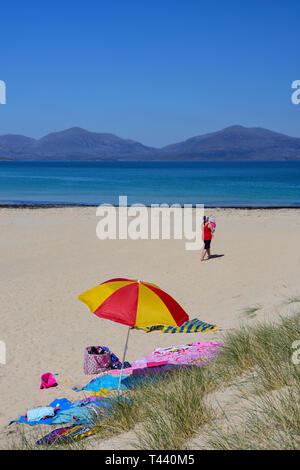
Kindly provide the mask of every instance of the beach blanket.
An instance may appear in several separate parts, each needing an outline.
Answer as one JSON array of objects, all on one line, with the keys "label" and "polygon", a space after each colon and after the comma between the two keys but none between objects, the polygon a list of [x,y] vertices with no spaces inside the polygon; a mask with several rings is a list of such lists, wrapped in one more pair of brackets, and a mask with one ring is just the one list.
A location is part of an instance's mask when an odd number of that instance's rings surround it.
[{"label": "beach blanket", "polygon": [[93,435],[96,431],[96,428],[94,427],[91,428],[89,425],[82,424],[80,425],[74,425],[57,429],[46,435],[42,438],[35,442],[37,445],[41,445],[46,444],[50,445],[56,443],[62,442],[63,441],[76,439],[76,440]]},{"label": "beach blanket", "polygon": [[132,363],[132,368],[146,367],[148,368],[167,365],[182,366],[194,365],[200,367],[213,360],[214,360],[224,342],[203,342],[201,341],[192,343],[164,348],[157,348],[150,354],[138,359]]},{"label": "beach blanket", "polygon": [[211,331],[211,332],[216,330],[216,325],[210,324],[202,321],[196,318],[188,321],[179,327],[167,326],[162,325],[156,326],[149,326],[140,328],[134,327],[135,329],[139,329],[143,330],[147,332],[156,331],[158,330],[162,333],[195,333],[206,332]]},{"label": "beach blanket", "polygon": [[28,421],[23,415],[17,420],[12,421],[8,424],[10,425],[15,422],[19,422],[33,426],[39,424],[55,425],[68,423],[79,424],[86,424],[93,423],[94,419],[97,418],[97,420],[104,418],[107,414],[112,406],[115,400],[120,399],[126,399],[122,397],[117,398],[113,397],[109,398],[89,397],[88,399],[84,399],[73,403],[65,398],[55,400],[47,406],[54,408],[59,408],[55,415],[55,416],[35,421]]}]

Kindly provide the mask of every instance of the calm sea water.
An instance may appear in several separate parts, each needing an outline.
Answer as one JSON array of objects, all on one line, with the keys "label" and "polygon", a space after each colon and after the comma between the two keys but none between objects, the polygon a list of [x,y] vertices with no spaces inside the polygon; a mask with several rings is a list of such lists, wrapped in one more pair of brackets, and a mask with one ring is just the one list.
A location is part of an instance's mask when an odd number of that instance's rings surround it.
[{"label": "calm sea water", "polygon": [[109,163],[97,162],[16,162],[2,161],[0,165],[0,204],[54,204],[97,205],[103,203],[118,204],[118,195],[128,195],[128,204],[141,203],[149,205],[153,203],[202,203],[208,206],[222,207],[227,206],[300,206],[300,162],[191,162],[184,163],[148,162],[113,162]]}]

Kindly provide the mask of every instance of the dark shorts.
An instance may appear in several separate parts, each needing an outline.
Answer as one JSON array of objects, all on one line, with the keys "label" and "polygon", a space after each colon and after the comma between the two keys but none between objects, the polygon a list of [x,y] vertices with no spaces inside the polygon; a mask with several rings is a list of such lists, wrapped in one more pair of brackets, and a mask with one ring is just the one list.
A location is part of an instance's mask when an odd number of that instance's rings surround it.
[{"label": "dark shorts", "polygon": [[204,249],[208,250],[209,249],[210,249],[211,240],[204,240]]}]

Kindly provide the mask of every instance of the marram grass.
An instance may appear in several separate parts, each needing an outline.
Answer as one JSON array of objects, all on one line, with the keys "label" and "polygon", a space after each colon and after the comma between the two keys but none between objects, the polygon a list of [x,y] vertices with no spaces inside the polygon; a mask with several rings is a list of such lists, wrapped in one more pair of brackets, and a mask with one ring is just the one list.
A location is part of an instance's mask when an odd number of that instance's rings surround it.
[{"label": "marram grass", "polygon": [[[296,314],[290,317],[283,317],[276,323],[258,323],[253,326],[246,326],[235,331],[228,332],[222,339],[225,343],[215,361],[202,368],[192,367],[181,368],[170,373],[165,377],[126,393],[131,399],[130,404],[118,400],[109,416],[94,423],[99,431],[92,439],[104,439],[136,428],[136,447],[141,449],[158,450],[168,449],[177,450],[188,448],[188,441],[199,432],[204,424],[213,424],[215,417],[214,407],[205,400],[209,394],[233,383],[238,377],[246,375],[253,391],[261,399],[259,412],[247,412],[245,418],[246,427],[237,429],[233,428],[226,432],[215,430],[208,438],[209,446],[218,449],[292,449],[299,448],[300,395],[299,390],[300,365],[294,365],[291,359],[293,351],[291,346],[294,340],[300,340],[300,315]],[[33,444],[26,437],[23,448],[31,448]],[[85,446],[81,442],[77,444],[70,442],[70,448]],[[65,448],[67,446],[56,445],[50,447]]]}]

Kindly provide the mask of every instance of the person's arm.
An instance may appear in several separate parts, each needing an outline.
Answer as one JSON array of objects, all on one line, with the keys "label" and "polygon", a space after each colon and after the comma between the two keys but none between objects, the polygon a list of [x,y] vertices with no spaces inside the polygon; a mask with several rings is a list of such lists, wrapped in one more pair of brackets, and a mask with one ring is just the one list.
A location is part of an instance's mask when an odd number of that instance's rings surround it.
[{"label": "person's arm", "polygon": [[214,232],[214,229],[209,222],[208,226],[213,236]]}]

